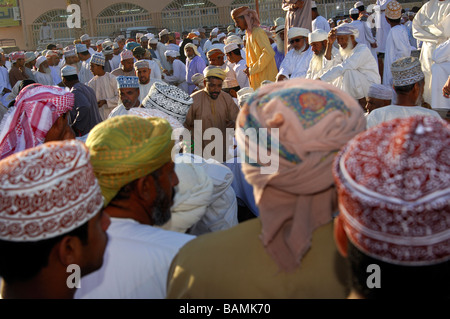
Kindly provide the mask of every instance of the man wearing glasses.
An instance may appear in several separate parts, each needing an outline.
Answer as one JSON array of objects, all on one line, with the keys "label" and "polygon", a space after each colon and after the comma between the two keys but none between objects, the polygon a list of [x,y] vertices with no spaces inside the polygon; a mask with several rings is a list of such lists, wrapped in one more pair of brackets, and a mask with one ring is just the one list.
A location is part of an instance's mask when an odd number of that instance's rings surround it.
[{"label": "man wearing glasses", "polygon": [[289,29],[288,34],[289,43],[291,47],[280,66],[276,82],[294,78],[305,78],[313,53],[313,52],[308,42],[309,29],[303,28],[293,27]]}]

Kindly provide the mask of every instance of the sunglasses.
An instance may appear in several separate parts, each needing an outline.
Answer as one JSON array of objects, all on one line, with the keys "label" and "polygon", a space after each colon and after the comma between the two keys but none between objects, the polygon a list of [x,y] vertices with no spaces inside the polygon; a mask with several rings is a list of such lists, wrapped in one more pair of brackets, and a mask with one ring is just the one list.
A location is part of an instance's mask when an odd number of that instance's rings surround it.
[{"label": "sunglasses", "polygon": [[299,42],[303,39],[301,38],[296,38],[298,39],[294,39],[289,41],[290,43],[291,44],[295,44],[293,43]]}]

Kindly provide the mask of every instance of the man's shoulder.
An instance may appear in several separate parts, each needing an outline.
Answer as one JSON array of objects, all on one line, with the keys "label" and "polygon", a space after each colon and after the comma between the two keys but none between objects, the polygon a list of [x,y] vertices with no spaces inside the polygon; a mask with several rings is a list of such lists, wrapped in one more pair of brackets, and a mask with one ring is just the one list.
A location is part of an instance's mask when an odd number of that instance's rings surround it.
[{"label": "man's shoulder", "polygon": [[201,89],[203,90],[199,90],[191,94],[191,97],[194,101],[194,103],[197,99],[197,101],[205,96],[206,94],[205,90]]}]

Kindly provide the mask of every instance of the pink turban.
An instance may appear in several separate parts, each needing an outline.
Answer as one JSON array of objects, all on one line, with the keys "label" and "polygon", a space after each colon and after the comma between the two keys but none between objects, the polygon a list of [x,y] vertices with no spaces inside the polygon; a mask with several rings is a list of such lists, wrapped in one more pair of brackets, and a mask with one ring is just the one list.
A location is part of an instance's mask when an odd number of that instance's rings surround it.
[{"label": "pink turban", "polygon": [[243,16],[246,22],[247,26],[247,30],[248,34],[251,34],[254,27],[259,27],[260,23],[258,15],[256,11],[249,8],[249,7],[244,6],[235,9],[231,11],[231,15],[233,19],[235,19],[241,16]]},{"label": "pink turban", "polygon": [[[312,233],[317,228],[331,221],[333,216],[337,211],[337,196],[332,173],[332,163],[337,152],[354,136],[365,129],[366,123],[362,109],[357,101],[347,94],[332,85],[319,81],[300,79],[294,79],[263,86],[250,96],[238,115],[236,134],[238,145],[246,161],[241,166],[246,179],[253,187],[255,201],[259,208],[262,229],[261,240],[266,250],[282,270],[292,271],[299,266],[303,256],[311,246]],[[266,129],[268,140],[259,129]],[[269,151],[273,163],[267,164]],[[267,145],[268,150],[261,149],[260,145]],[[252,130],[257,132],[256,136],[249,134]],[[276,170],[269,170],[270,166]]]}]

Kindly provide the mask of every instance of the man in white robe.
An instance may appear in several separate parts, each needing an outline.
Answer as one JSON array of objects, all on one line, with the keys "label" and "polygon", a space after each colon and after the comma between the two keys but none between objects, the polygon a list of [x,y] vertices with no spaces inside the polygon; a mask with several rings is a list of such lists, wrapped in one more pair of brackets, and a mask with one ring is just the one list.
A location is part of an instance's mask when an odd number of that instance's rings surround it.
[{"label": "man in white robe", "polygon": [[312,1],[311,7],[312,13],[312,31],[314,31],[318,29],[322,29],[328,33],[330,30],[330,26],[327,19],[326,19],[318,13],[317,5],[316,5],[315,1]]},{"label": "man in white robe", "polygon": [[77,44],[75,48],[77,54],[80,61],[82,62],[79,71],[78,77],[80,82],[86,85],[94,76],[91,71],[90,69],[90,65],[91,55],[88,50],[85,44]]},{"label": "man in white robe", "polygon": [[370,50],[375,59],[377,60],[377,44],[376,40],[373,36],[372,32],[367,23],[359,20],[360,14],[359,10],[355,8],[351,8],[349,11],[349,14],[352,20],[351,25],[358,29],[360,35],[356,39],[357,42],[361,44],[366,44]]},{"label": "man in white robe", "polygon": [[437,47],[433,53],[432,58],[434,62],[431,69],[432,74],[431,97],[431,105],[432,109],[441,110],[446,109],[447,111],[450,110],[450,99],[448,96],[444,96],[443,91],[443,87],[450,75],[450,38],[447,41],[441,44]]},{"label": "man in white robe", "polygon": [[49,50],[46,54],[47,62],[48,60],[48,65],[51,71],[52,78],[55,85],[59,85],[62,81],[61,72],[61,70],[59,66],[60,60],[59,56],[57,52],[53,50]]},{"label": "man in white robe", "polygon": [[391,27],[386,41],[384,63],[383,79],[382,83],[388,86],[392,86],[393,79],[391,69],[391,64],[400,58],[411,56],[411,46],[409,42],[408,33],[406,27],[400,23],[402,7],[396,0],[392,0],[386,7],[385,15],[387,20]]},{"label": "man in white robe", "polygon": [[91,39],[89,35],[87,34],[85,34],[80,37],[81,43],[81,44],[85,44],[90,54],[91,55],[92,55],[97,52],[91,47]]},{"label": "man in white robe", "polygon": [[139,88],[140,92],[139,97],[141,103],[148,94],[151,88],[155,82],[162,82],[164,81],[154,78],[151,77],[152,70],[149,65],[148,60],[141,60],[136,62],[135,62],[134,66],[135,70],[135,73],[139,80]]},{"label": "man in white robe", "polygon": [[158,51],[159,59],[163,68],[163,69],[170,70],[172,66],[168,63],[164,53],[167,49],[165,43],[167,42],[168,38],[169,32],[167,29],[163,29],[159,34],[159,39],[161,40],[157,43],[156,50]]},{"label": "man in white robe", "polygon": [[34,76],[37,83],[39,83],[43,85],[51,85],[51,86],[55,85],[48,63],[48,59],[44,56],[40,56],[37,60],[35,66],[37,70],[37,71],[34,72]]},{"label": "man in white robe", "polygon": [[168,62],[172,64],[172,72],[165,70],[166,72],[163,76],[163,81],[169,84],[176,86],[181,89],[188,93],[188,86],[186,80],[186,65],[181,61],[177,58],[180,56],[179,49],[178,51],[172,50],[167,50],[165,53]]},{"label": "man in white robe", "polygon": [[41,42],[48,41],[52,40],[54,38],[54,34],[53,30],[51,26],[47,24],[47,21],[43,21],[42,24],[41,29],[40,27],[39,34],[40,40]]},{"label": "man in white robe", "polygon": [[438,45],[446,41],[450,35],[450,1],[431,0],[423,5],[414,17],[412,28],[414,38],[423,42],[420,55],[422,69],[425,75],[425,86],[424,99],[426,103],[431,103],[431,67],[433,63],[432,56],[433,52]]},{"label": "man in white robe", "polygon": [[240,50],[236,43],[228,43],[224,48],[228,61],[233,65],[233,69],[236,75],[236,79],[241,89],[250,86],[248,77],[246,73],[244,72],[247,67],[244,59],[242,58]]},{"label": "man in white robe", "polygon": [[9,74],[7,69],[5,65],[6,58],[3,52],[1,52],[0,55],[0,102],[4,105],[2,106],[8,107],[9,101],[8,97],[10,94],[12,90],[9,79]]},{"label": "man in white robe", "polygon": [[103,54],[99,53],[95,53],[91,58],[90,64],[91,68],[91,72],[93,73],[94,77],[89,81],[87,85],[93,89],[96,95],[97,100],[100,114],[103,120],[107,119],[109,114],[118,104],[118,93],[116,76],[104,71],[105,58]]},{"label": "man in white robe", "polygon": [[326,48],[327,48],[328,33],[321,29],[317,29],[312,32],[308,35],[308,41],[314,54],[310,62],[308,70],[306,76],[307,79],[317,79],[330,68],[334,64],[330,61],[340,61],[342,60],[339,54],[339,50],[332,46],[331,56],[332,54],[331,60],[327,60],[325,57]]},{"label": "man in white robe", "polygon": [[340,25],[336,28],[330,31],[325,58],[330,61],[332,57],[331,51],[334,42],[336,39],[340,47],[339,49],[342,62],[339,60],[333,61],[333,66],[320,77],[320,79],[329,83],[333,83],[337,87],[346,92],[358,101],[363,109],[365,108],[367,93],[371,84],[381,84],[381,78],[378,71],[377,62],[366,45],[357,43],[355,39],[358,34],[358,30],[349,24],[345,23]]},{"label": "man in white robe", "polygon": [[396,61],[391,65],[391,69],[393,76],[393,85],[397,96],[395,104],[382,107],[371,111],[367,117],[367,129],[375,126],[383,122],[389,121],[396,118],[404,118],[416,115],[420,115],[433,116],[441,119],[441,116],[435,111],[421,106],[423,101],[424,83],[424,74],[421,68],[421,64],[418,58],[412,57],[404,57]]},{"label": "man in white robe", "polygon": [[295,78],[305,78],[313,53],[313,52],[308,42],[308,38],[309,30],[305,28],[291,27],[288,32],[288,38],[289,42],[292,47],[288,52],[280,66],[276,79],[278,81]]},{"label": "man in white robe", "polygon": [[138,77],[134,76],[118,76],[117,78],[119,97],[119,105],[111,111],[108,117],[109,118],[122,115],[128,115],[131,108],[138,107],[142,107],[140,96],[140,86]]}]

